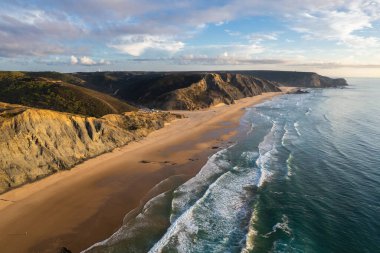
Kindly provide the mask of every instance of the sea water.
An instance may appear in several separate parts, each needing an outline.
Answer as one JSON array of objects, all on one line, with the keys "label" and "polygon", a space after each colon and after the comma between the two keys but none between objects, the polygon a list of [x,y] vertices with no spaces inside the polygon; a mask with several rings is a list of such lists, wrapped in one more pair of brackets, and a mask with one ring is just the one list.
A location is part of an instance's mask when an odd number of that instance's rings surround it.
[{"label": "sea water", "polygon": [[149,252],[318,252],[366,252],[371,253],[380,252],[380,79],[348,79],[350,86],[342,89],[308,89],[309,93],[280,96],[259,105],[249,108],[241,121],[241,134],[236,143],[212,156],[199,174],[175,190],[173,196],[170,218],[171,225]]},{"label": "sea water", "polygon": [[[350,86],[340,89],[308,89],[309,93],[284,95],[247,109],[240,125],[240,134],[235,144],[212,155],[197,175],[174,190],[159,196],[149,201],[133,226],[126,224],[110,238],[93,246],[88,252],[121,252],[173,252],[234,252],[241,253],[260,252],[351,253],[380,253],[380,79],[348,79]],[[155,225],[164,221],[171,225],[165,230],[155,230]]]}]

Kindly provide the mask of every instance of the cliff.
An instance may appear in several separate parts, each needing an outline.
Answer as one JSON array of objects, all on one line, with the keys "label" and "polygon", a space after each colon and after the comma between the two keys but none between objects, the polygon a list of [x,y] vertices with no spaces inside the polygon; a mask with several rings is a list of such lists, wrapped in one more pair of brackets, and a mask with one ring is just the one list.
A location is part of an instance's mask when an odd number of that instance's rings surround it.
[{"label": "cliff", "polygon": [[280,91],[274,83],[266,80],[249,75],[226,73],[203,73],[199,72],[161,73],[107,72],[101,73],[78,73],[74,76],[85,80],[85,86],[89,87],[102,91],[108,91],[121,98],[132,103],[150,107],[168,110],[178,109],[189,110],[195,110],[208,107],[220,103],[232,104],[237,99],[258,95],[264,92],[276,92]]},{"label": "cliff", "polygon": [[181,116],[159,112],[129,112],[121,114],[110,114],[99,118],[83,116],[15,105],[0,103],[0,193],[29,182],[31,182],[61,170],[66,170],[85,160],[144,137],[152,131],[163,127],[165,122],[170,121]]},{"label": "cliff", "polygon": [[[152,106],[168,110],[178,109],[183,110],[195,110],[209,107],[220,103],[233,104],[235,100],[248,97],[259,95],[265,92],[279,92],[280,90],[271,82],[250,76],[248,76],[237,74],[221,74],[209,73],[211,74],[206,74],[198,81],[189,85],[188,87],[178,89],[164,93],[151,101],[146,103]],[[142,101],[147,100],[143,96]]]},{"label": "cliff", "polygon": [[322,88],[333,87],[344,86],[348,85],[345,79],[341,78],[336,78],[336,79],[323,76],[313,72],[279,71],[234,71],[234,73],[239,73],[243,74],[252,75],[275,82],[283,86],[305,87]]}]

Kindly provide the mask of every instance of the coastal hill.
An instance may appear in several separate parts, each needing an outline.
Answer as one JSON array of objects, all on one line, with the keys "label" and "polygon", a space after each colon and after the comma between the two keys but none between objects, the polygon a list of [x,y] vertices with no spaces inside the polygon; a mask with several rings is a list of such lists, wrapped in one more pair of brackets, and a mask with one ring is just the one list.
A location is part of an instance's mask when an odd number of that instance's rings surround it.
[{"label": "coastal hill", "polygon": [[3,102],[28,106],[59,111],[90,116],[100,117],[107,114],[114,113],[120,113],[128,111],[134,111],[138,109],[116,98],[109,95],[79,86],[83,81],[71,75],[52,72],[0,72],[0,101]]},{"label": "coastal hill", "polygon": [[314,87],[332,87],[348,85],[344,79],[333,79],[310,72],[264,71],[231,71],[223,72],[218,72],[90,72],[68,73],[46,72],[0,72],[0,101],[10,103],[97,117],[112,113],[118,113],[137,110],[138,107],[146,107],[167,110],[196,110],[209,107],[220,103],[231,104],[236,100],[261,94],[265,92],[279,92],[279,86]]},{"label": "coastal hill", "polygon": [[342,86],[346,86],[347,84],[346,80],[342,78],[331,78],[324,76],[318,74],[313,72],[308,72],[286,71],[268,71],[262,70],[264,71],[237,71],[233,72],[242,74],[251,75],[261,78],[269,80],[277,83],[282,86],[303,87],[320,88],[335,87]]},{"label": "coastal hill", "polygon": [[87,72],[73,73],[72,75],[82,80],[81,86],[107,93],[125,100],[131,103],[156,108],[168,110],[173,109],[179,109],[192,110],[209,107],[218,103],[232,104],[236,99],[257,95],[263,92],[274,92],[278,91],[278,86],[306,87],[319,88],[343,86],[347,85],[346,80],[341,78],[333,79],[310,72],[266,71],[219,71],[215,72]]},{"label": "coastal hill", "polygon": [[85,160],[142,138],[152,131],[163,127],[165,123],[182,116],[163,112],[128,112],[120,114],[109,114],[99,118],[71,114],[4,103],[0,103],[0,193],[12,188],[38,179],[62,170],[68,169]]},{"label": "coastal hill", "polygon": [[167,110],[195,110],[209,107],[220,103],[231,104],[238,99],[262,94],[264,92],[278,92],[281,90],[272,82],[249,75],[234,74],[228,73],[196,73],[192,72],[188,73],[143,73],[121,72],[104,72],[100,73],[76,73],[75,76],[86,81],[84,85],[89,88],[94,88],[100,91],[108,92],[132,103],[149,107]]}]

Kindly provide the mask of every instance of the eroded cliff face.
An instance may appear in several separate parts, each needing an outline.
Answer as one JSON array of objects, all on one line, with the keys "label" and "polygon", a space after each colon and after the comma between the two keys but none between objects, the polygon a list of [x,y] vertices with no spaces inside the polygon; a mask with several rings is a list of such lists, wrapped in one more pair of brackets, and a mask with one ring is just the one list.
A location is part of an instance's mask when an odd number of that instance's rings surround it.
[{"label": "eroded cliff face", "polygon": [[225,73],[226,74],[207,73],[199,81],[194,83],[187,87],[168,92],[156,98],[152,105],[153,107],[157,107],[166,110],[195,110],[203,108],[206,108],[219,103],[231,104],[238,99],[259,95],[265,92],[279,92],[280,90],[274,83],[261,79],[246,75]]},{"label": "eroded cliff face", "polygon": [[68,169],[85,160],[144,137],[152,131],[163,127],[164,123],[181,116],[168,113],[158,112],[129,112],[122,114],[114,114],[106,115],[100,118],[88,117],[71,114],[0,103],[0,193],[4,192],[11,188],[30,182],[62,170]]}]

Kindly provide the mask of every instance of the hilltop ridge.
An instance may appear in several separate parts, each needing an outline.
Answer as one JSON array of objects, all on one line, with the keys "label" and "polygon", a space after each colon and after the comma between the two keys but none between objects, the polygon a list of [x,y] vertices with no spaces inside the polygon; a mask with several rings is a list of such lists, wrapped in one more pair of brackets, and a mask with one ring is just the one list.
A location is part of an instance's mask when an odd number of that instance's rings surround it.
[{"label": "hilltop ridge", "polygon": [[275,82],[281,86],[305,87],[318,88],[323,88],[343,86],[348,86],[347,81],[343,78],[332,78],[320,75],[314,72],[283,71],[261,70],[255,70],[253,71],[235,71],[235,73],[238,73],[252,75]]},{"label": "hilltop ridge", "polygon": [[219,103],[231,104],[238,99],[258,95],[264,92],[280,92],[277,86],[272,82],[249,75],[226,73],[207,72],[203,73],[199,72],[145,73],[121,72],[105,72],[101,73],[76,73],[75,76],[85,80],[84,87],[90,87],[100,91],[107,92],[133,103],[155,108],[167,110],[195,110],[209,107]]},{"label": "hilltop ridge", "polygon": [[112,113],[120,113],[128,111],[134,111],[138,109],[119,99],[97,91],[80,86],[84,81],[68,74],[64,74],[53,72],[0,72],[0,101],[8,103],[17,104],[45,109],[97,117]]}]

